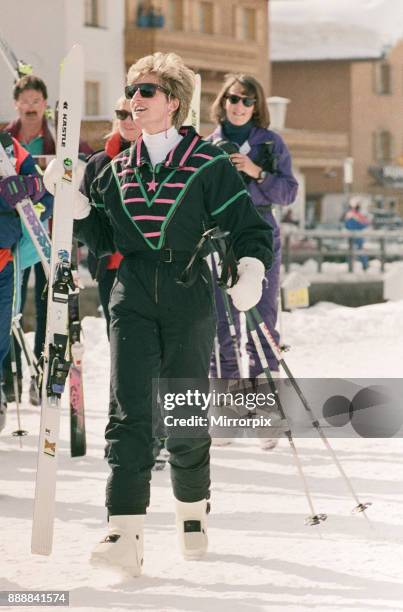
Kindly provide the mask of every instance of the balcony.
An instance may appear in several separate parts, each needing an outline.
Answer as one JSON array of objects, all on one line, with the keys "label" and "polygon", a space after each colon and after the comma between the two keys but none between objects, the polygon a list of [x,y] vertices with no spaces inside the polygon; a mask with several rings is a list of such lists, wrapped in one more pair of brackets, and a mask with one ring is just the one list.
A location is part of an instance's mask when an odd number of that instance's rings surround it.
[{"label": "balcony", "polygon": [[298,129],[285,129],[280,132],[291,152],[294,160],[295,165],[306,168],[318,168],[332,166],[342,168],[345,158],[349,156],[349,137],[347,132],[340,132],[328,131],[330,132]]},{"label": "balcony", "polygon": [[212,35],[198,32],[182,31],[173,31],[163,28],[139,28],[129,25],[125,31],[125,55],[127,68],[141,57],[151,54],[157,51],[166,52],[174,52],[180,55],[188,65],[197,70],[216,71],[222,73],[234,71],[250,73],[256,76],[265,84],[268,78],[268,68],[267,51],[262,45],[253,41],[237,40],[228,36]]}]

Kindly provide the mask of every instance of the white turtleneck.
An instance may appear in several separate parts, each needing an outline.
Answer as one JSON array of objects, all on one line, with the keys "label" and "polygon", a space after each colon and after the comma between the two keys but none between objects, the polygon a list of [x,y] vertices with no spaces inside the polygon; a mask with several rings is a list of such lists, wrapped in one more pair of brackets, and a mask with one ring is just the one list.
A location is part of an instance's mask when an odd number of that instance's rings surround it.
[{"label": "white turtleneck", "polygon": [[143,131],[142,135],[144,143],[146,147],[153,167],[158,163],[163,161],[171,150],[183,139],[183,136],[179,134],[176,128],[173,126],[166,131],[155,134],[149,134]]}]

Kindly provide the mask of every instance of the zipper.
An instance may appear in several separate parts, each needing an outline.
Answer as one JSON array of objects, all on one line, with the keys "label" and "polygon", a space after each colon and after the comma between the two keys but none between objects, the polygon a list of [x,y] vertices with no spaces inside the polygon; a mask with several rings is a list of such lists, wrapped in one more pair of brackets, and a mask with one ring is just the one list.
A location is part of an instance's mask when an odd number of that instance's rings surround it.
[{"label": "zipper", "polygon": [[157,262],[155,273],[155,303],[158,304],[158,278],[159,266],[159,262]]}]

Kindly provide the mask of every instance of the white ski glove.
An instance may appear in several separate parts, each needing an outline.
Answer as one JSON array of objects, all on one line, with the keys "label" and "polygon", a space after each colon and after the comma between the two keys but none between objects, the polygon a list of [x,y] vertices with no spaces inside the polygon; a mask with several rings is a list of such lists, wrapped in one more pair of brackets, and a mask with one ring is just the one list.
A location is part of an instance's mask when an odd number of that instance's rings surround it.
[{"label": "white ski glove", "polygon": [[[79,160],[74,173],[74,180],[73,215],[74,219],[80,220],[85,218],[90,214],[91,208],[88,198],[79,191],[78,189],[84,174],[85,164]],[[54,195],[56,184],[61,180],[65,173],[62,163],[56,159],[52,159],[45,170],[43,178],[45,186],[48,192]]]},{"label": "white ski glove", "polygon": [[265,269],[263,263],[258,259],[250,257],[242,257],[239,262],[238,267],[238,281],[233,287],[228,289],[227,292],[231,296],[234,306],[240,311],[246,311],[255,306],[260,301],[262,294],[262,283],[265,273]]}]

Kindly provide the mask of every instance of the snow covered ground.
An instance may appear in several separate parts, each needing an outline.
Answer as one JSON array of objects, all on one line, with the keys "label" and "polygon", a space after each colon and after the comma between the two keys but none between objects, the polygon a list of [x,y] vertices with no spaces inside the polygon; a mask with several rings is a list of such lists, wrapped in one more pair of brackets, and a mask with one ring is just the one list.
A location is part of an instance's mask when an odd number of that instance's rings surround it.
[{"label": "snow covered ground", "polygon": [[[85,379],[88,455],[75,461],[69,457],[69,427],[66,405],[63,411],[58,481],[54,551],[50,558],[30,555],[30,538],[39,418],[38,409],[29,405],[25,393],[22,409],[23,428],[30,430],[21,450],[11,432],[17,427],[14,407],[10,405],[8,425],[0,437],[0,590],[70,590],[70,608],[81,611],[208,612],[315,611],[381,612],[403,610],[403,462],[400,440],[336,439],[330,440],[362,500],[374,503],[368,512],[373,524],[370,529],[362,515],[350,514],[354,504],[321,442],[315,438],[297,441],[314,495],[317,512],[328,512],[329,518],[320,528],[303,526],[308,509],[290,451],[284,439],[275,450],[265,454],[254,440],[238,440],[230,446],[212,449],[213,509],[210,519],[210,552],[204,562],[185,562],[178,556],[168,469],[153,475],[152,502],[146,524],[144,577],[122,581],[112,574],[92,569],[87,562],[90,550],[104,533],[105,517],[103,495],[107,468],[103,460],[103,431],[106,419],[108,382],[108,349],[103,319],[88,318],[83,321],[86,336]],[[323,303],[282,317],[285,339],[293,348],[285,357],[295,375],[302,377],[401,377],[403,370],[403,301],[353,309]]]}]

